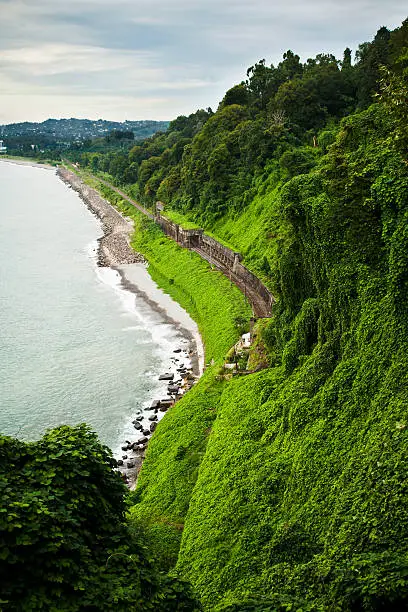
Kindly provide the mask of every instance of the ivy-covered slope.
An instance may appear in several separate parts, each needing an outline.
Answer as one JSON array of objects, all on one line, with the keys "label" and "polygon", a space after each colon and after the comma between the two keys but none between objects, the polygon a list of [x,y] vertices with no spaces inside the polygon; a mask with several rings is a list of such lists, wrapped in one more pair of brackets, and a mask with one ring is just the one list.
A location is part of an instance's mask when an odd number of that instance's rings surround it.
[{"label": "ivy-covered slope", "polygon": [[179,572],[193,582],[208,610],[360,610],[405,609],[408,604],[408,487],[407,482],[408,316],[408,167],[401,143],[406,141],[406,127],[398,119],[398,108],[389,86],[389,99],[343,121],[337,140],[316,170],[288,181],[276,203],[284,222],[291,227],[290,238],[282,242],[276,261],[276,273],[280,280],[279,302],[266,336],[274,366],[261,373],[236,380],[224,391],[188,511],[178,563]]},{"label": "ivy-covered slope", "polygon": [[[162,455],[154,438],[142,472],[140,493],[143,501],[135,506],[133,516],[153,515],[156,507],[161,510],[155,518],[165,524],[173,514],[172,499],[184,502],[182,516],[186,515],[177,565],[179,575],[191,581],[207,610],[405,610],[408,604],[407,446],[407,284],[408,278],[407,59],[407,21],[390,35],[382,28],[370,46],[362,46],[357,88],[360,108],[368,106],[369,93],[380,92],[374,104],[339,121],[333,116],[308,130],[292,116],[270,135],[268,146],[251,166],[246,156],[268,137],[267,123],[276,117],[273,103],[256,110],[263,96],[254,99],[254,84],[265,68],[262,63],[255,67],[249,82],[228,91],[216,114],[208,118],[172,171],[156,160],[157,195],[166,194],[177,214],[208,223],[212,232],[242,251],[246,263],[264,277],[277,299],[273,316],[263,333],[270,365],[268,370],[226,383],[209,402],[215,417],[201,456],[196,456],[193,487],[183,460],[190,455],[185,447],[165,451],[164,441],[192,429],[186,414],[202,406],[192,394],[188,408],[174,429],[170,418],[161,424]],[[177,474],[178,494],[168,497],[169,483],[160,491],[154,477],[143,482],[144,474],[155,474],[166,457],[166,474]],[[313,65],[288,78],[305,88]],[[331,58],[320,58],[316,65],[328,68],[335,71]],[[249,144],[248,135],[258,129],[260,138]],[[174,546],[169,566],[175,561],[178,547]],[[285,58],[286,65],[296,63],[293,55]],[[349,69],[345,59],[341,71]]]}]

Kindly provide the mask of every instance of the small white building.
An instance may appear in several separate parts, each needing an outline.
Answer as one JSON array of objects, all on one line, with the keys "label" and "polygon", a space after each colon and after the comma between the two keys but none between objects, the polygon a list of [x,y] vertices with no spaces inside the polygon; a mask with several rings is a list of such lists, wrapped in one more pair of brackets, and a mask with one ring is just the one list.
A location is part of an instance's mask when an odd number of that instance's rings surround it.
[{"label": "small white building", "polygon": [[3,145],[3,140],[0,140],[0,154],[2,153],[6,153],[7,151],[7,147]]}]

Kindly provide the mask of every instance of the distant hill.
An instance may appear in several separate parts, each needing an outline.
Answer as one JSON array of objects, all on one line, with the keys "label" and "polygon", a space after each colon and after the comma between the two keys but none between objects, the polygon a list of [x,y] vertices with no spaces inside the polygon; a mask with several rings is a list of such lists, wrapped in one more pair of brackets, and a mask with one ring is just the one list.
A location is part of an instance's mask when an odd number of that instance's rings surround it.
[{"label": "distant hill", "polygon": [[42,123],[28,122],[14,123],[0,126],[0,134],[3,139],[8,137],[10,138],[32,136],[36,137],[45,136],[50,140],[67,142],[78,141],[105,136],[112,131],[126,131],[134,133],[134,139],[143,139],[151,136],[159,131],[166,131],[169,125],[169,121],[161,121],[145,120],[118,122],[102,120],[102,119],[95,120],[71,118],[69,119],[48,119]]}]

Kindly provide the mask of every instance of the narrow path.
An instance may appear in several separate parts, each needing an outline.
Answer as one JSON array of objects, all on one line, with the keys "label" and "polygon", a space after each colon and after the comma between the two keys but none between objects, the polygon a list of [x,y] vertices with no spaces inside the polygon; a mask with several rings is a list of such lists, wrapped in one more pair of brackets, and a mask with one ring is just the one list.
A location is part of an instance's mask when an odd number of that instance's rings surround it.
[{"label": "narrow path", "polygon": [[152,220],[154,220],[154,215],[141,205],[134,200],[130,198],[127,194],[107,181],[99,177],[95,177],[94,175],[90,175],[105,185],[109,188],[117,193],[125,200],[145,215]]}]

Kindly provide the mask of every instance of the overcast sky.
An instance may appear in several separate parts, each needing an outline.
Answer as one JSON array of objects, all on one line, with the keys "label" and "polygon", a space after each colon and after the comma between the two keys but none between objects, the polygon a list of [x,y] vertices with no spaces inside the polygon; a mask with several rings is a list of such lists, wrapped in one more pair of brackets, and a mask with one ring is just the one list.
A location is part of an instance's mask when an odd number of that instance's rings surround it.
[{"label": "overcast sky", "polygon": [[49,117],[103,118],[112,120],[169,119],[211,106],[214,110],[227,89],[245,78],[246,69],[260,59],[277,64],[285,50],[292,49],[304,60],[321,52],[333,52],[339,59],[348,45],[354,52],[359,43],[372,39],[379,27],[396,28],[408,15],[407,0],[227,0],[0,0],[0,123],[23,121],[41,121]]}]

